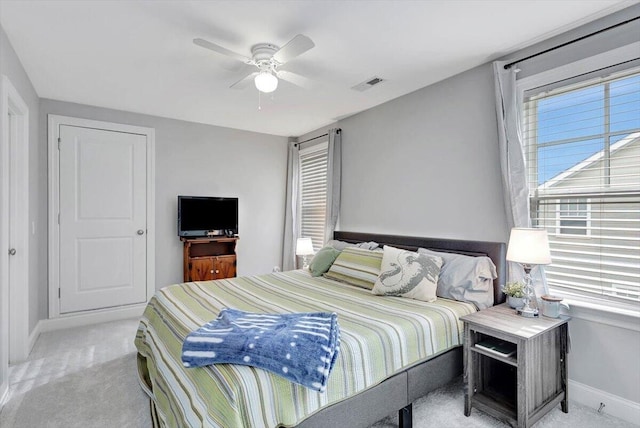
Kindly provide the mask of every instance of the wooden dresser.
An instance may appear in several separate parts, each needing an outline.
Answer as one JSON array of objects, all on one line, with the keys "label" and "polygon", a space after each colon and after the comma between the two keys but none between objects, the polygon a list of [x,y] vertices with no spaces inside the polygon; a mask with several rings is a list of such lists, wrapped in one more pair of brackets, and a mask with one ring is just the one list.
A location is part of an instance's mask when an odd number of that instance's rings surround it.
[{"label": "wooden dresser", "polygon": [[199,281],[204,281],[235,277],[237,261],[236,254],[236,243],[239,238],[235,237],[212,237],[208,238],[181,238],[183,245],[184,282]]}]

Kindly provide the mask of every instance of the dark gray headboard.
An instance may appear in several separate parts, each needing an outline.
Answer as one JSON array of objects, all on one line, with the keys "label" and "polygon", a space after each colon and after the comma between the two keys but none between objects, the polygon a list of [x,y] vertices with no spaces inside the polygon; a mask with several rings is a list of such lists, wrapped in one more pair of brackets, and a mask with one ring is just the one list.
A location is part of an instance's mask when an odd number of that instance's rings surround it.
[{"label": "dark gray headboard", "polygon": [[503,243],[483,241],[472,241],[449,239],[377,234],[370,233],[339,231],[334,231],[334,238],[339,240],[353,243],[374,241],[382,245],[386,244],[415,251],[418,248],[425,248],[440,251],[457,253],[475,256],[482,255],[488,256],[493,262],[497,269],[498,277],[494,282],[494,301],[496,305],[505,301],[505,297],[501,290],[501,286],[506,282],[506,245]]}]

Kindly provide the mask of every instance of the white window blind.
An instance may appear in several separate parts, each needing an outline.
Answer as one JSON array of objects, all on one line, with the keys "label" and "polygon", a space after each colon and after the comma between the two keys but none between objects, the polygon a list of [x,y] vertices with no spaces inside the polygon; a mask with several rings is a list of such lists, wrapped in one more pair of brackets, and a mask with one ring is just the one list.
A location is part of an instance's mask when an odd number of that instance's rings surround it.
[{"label": "white window blind", "polygon": [[523,119],[524,139],[530,190],[531,213],[534,225],[546,228],[549,235],[552,263],[546,270],[549,287],[558,291],[614,300],[640,302],[640,72],[635,70],[553,90],[545,93],[526,93]]},{"label": "white window blind", "polygon": [[328,146],[328,141],[306,148],[299,150],[300,180],[300,237],[307,237],[312,239],[314,251],[318,251],[324,244],[327,188]]}]

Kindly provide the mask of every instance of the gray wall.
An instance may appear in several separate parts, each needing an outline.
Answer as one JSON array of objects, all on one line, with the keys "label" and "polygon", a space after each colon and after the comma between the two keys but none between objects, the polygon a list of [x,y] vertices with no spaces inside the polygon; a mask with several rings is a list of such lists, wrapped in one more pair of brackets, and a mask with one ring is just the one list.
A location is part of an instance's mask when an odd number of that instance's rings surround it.
[{"label": "gray wall", "polygon": [[46,153],[40,150],[38,125],[39,117],[39,99],[35,90],[20,61],[7,38],[4,30],[0,26],[0,74],[6,75],[17,90],[29,109],[29,225],[34,227],[35,231],[29,235],[29,296],[29,331],[31,332],[41,317],[41,309],[46,303],[46,293],[43,297],[40,293],[42,288],[46,286],[47,276],[46,197],[47,193],[46,174]]},{"label": "gray wall", "polygon": [[[509,242],[500,177],[493,83],[491,64],[486,64],[343,120],[332,125],[343,129],[343,173],[340,230],[349,230]],[[599,321],[575,309],[570,326],[572,351],[569,357],[569,376],[572,380],[640,404],[640,371],[637,364],[640,351],[640,335],[636,320],[624,325]],[[607,33],[520,66],[523,74],[529,75],[636,41],[637,33],[626,28]],[[634,6],[514,54],[508,58],[521,58],[625,20],[640,13],[640,4]],[[324,132],[326,127],[301,136],[301,141]]]},{"label": "gray wall", "polygon": [[374,231],[412,235],[483,240],[506,241],[508,235],[501,192],[495,190],[501,189],[495,114],[493,106],[493,82],[490,65],[485,65],[389,102],[339,122],[343,132],[343,193],[340,223],[343,230]]},{"label": "gray wall", "polygon": [[342,120],[332,125],[301,136],[300,141],[322,134],[330,127],[341,127],[343,146],[342,180],[342,199],[339,230],[378,232],[384,233],[506,242],[508,238],[500,175],[491,65],[486,64]]},{"label": "gray wall", "polygon": [[[636,328],[625,328],[604,323],[588,316],[583,316],[587,311],[575,307],[572,313],[573,318],[569,324],[569,330],[571,341],[571,347],[568,360],[569,370],[569,379],[607,392],[640,404],[640,335],[637,318],[631,322]],[[591,404],[597,407],[599,403],[595,402]]]},{"label": "gray wall", "polygon": [[[274,266],[281,264],[286,178],[287,141],[285,137],[275,136],[187,122],[64,102],[42,99],[40,106],[40,136],[41,150],[46,150],[47,114],[54,114],[155,128],[156,144],[156,289],[182,281],[182,244],[177,236],[176,221],[177,216],[176,199],[179,194],[193,195],[230,196],[239,197],[239,212],[238,275],[250,275],[270,272]],[[46,293],[46,284],[39,292]]]}]

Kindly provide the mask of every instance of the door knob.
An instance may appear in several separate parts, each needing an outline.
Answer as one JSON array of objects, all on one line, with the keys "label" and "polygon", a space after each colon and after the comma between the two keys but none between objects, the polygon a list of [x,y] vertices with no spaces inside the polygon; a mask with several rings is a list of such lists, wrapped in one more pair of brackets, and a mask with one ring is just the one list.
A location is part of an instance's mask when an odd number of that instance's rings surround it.
[{"label": "door knob", "polygon": [[16,254],[16,249],[14,248],[12,248],[8,250],[8,254],[12,256]]},{"label": "door knob", "polygon": [[137,229],[137,234],[139,235],[143,235],[145,233],[144,230],[140,229],[138,231]]}]

